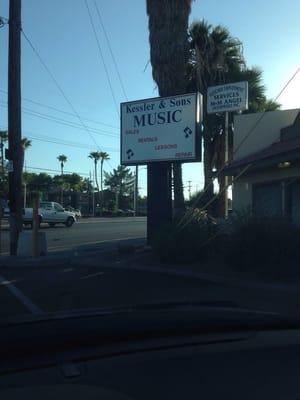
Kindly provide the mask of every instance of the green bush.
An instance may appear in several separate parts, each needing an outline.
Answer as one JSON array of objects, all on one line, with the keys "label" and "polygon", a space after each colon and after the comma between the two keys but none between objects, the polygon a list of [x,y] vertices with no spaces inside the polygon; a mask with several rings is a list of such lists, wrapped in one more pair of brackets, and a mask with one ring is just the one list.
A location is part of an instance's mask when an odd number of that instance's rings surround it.
[{"label": "green bush", "polygon": [[191,220],[186,225],[179,224],[177,220],[161,229],[152,242],[152,247],[155,254],[159,257],[162,262],[166,262],[180,264],[187,264],[204,261],[214,250],[214,245],[216,245],[216,225],[203,213],[196,210],[190,217]]},{"label": "green bush", "polygon": [[278,274],[295,271],[300,260],[300,254],[299,250],[300,242],[300,233],[298,229],[287,221],[283,219],[269,218],[248,218],[236,218],[230,225],[230,229],[227,235],[223,238],[226,244],[224,247],[224,258],[229,266],[241,271],[249,271],[265,273],[269,275],[273,273]]}]

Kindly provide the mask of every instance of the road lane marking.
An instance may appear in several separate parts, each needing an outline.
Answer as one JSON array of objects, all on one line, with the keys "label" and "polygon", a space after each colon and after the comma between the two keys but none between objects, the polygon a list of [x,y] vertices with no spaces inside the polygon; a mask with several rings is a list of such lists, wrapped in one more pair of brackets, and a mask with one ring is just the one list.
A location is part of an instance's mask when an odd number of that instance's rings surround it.
[{"label": "road lane marking", "polygon": [[77,245],[73,245],[67,246],[68,245],[58,246],[49,246],[48,251],[50,252],[58,250],[63,250],[63,249],[75,251],[78,247],[99,244],[115,242],[129,240],[146,239],[146,236],[142,236],[138,237],[130,237],[114,239],[100,241],[84,242],[81,243]]},{"label": "road lane marking", "polygon": [[0,284],[1,284],[5,285],[7,289],[11,292],[11,294],[19,300],[32,314],[36,315],[40,315],[44,313],[41,309],[41,308],[36,305],[26,296],[15,286],[8,280],[2,276],[0,274]]},{"label": "road lane marking", "polygon": [[[102,244],[107,243],[122,241],[131,240],[135,240],[142,239],[146,240],[146,234],[145,236],[133,237],[129,237],[112,239],[99,241],[84,242],[76,244],[77,245],[68,245],[54,246],[48,245],[48,253],[51,252],[67,250],[72,251],[78,251],[79,246],[80,247],[98,244]],[[11,254],[8,252],[3,252],[2,255],[4,256],[8,256]],[[108,248],[103,249],[106,251],[107,249]]]},{"label": "road lane marking", "polygon": [[103,220],[102,218],[102,220],[78,221],[76,221],[76,225],[87,224],[92,224],[99,223],[103,224],[108,223],[115,223],[113,224],[122,223],[126,223],[135,222],[142,223],[146,223],[146,219],[134,220],[136,219],[124,220],[109,220],[111,219]]},{"label": "road lane marking", "polygon": [[80,280],[87,279],[98,276],[103,275],[104,275],[104,272],[100,271],[102,272],[99,272],[87,275],[80,278]]}]

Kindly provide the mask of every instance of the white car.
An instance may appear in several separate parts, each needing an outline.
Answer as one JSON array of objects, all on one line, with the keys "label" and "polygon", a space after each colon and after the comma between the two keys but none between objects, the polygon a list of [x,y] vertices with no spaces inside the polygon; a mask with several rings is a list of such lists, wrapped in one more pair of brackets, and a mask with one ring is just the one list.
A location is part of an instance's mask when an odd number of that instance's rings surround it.
[{"label": "white car", "polygon": [[[39,216],[40,223],[45,222],[43,223],[48,223],[50,227],[54,227],[56,224],[61,223],[66,225],[66,227],[71,227],[76,221],[76,217],[75,213],[67,211],[58,203],[54,202],[41,202],[38,212]],[[32,224],[32,215],[33,211],[32,208],[25,208],[23,212],[23,221],[25,225]]]},{"label": "white car", "polygon": [[69,211],[75,214],[76,218],[81,218],[82,216],[82,214],[80,210],[78,209],[76,209],[70,206],[65,207],[65,210],[68,211]]}]

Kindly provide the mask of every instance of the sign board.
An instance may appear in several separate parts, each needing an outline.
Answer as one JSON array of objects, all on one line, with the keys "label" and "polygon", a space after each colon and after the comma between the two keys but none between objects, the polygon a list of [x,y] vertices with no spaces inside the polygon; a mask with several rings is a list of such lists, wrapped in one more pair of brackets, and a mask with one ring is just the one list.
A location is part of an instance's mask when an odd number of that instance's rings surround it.
[{"label": "sign board", "polygon": [[245,82],[240,82],[208,87],[207,92],[207,113],[220,113],[220,112],[244,110],[248,109],[248,82],[244,81]]},{"label": "sign board", "polygon": [[200,118],[202,114],[202,95],[194,93],[168,97],[161,97],[131,102],[121,103],[121,164],[126,165],[132,165],[145,164],[150,162],[169,161],[180,161],[184,162],[193,161],[200,161],[201,153],[199,134]]}]

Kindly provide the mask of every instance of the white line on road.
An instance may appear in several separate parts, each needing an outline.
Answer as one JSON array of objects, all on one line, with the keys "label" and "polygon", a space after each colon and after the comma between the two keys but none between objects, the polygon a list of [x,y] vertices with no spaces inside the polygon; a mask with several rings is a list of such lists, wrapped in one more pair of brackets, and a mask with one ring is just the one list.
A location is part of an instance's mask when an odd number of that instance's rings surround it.
[{"label": "white line on road", "polygon": [[118,220],[112,219],[102,219],[84,220],[78,220],[76,221],[76,225],[86,224],[101,223],[103,224],[108,223],[115,223],[113,224],[121,223],[125,223],[136,222],[143,223],[147,220],[142,217],[136,219],[133,218],[129,219],[124,218],[122,219],[116,219]]},{"label": "white line on road", "polygon": [[128,240],[145,239],[145,236],[142,236],[138,237],[131,237],[112,239],[99,241],[83,242],[81,243],[83,244],[73,245],[74,246],[70,245],[52,246],[49,246],[48,251],[51,252],[59,250],[74,250],[74,251],[78,250],[78,247],[85,246],[100,244],[115,242]]},{"label": "white line on road", "polygon": [[4,277],[0,275],[0,283],[6,286],[9,291],[10,291],[12,295],[16,297],[31,313],[36,315],[41,314],[43,314],[43,311],[36,305],[26,296],[15,286],[8,280],[4,278]]},{"label": "white line on road", "polygon": [[[130,237],[111,239],[99,241],[82,242],[81,244],[73,245],[67,245],[53,246],[49,245],[48,248],[48,252],[63,251],[63,250],[78,251],[78,247],[107,243],[114,242],[129,240],[146,239],[146,236],[141,236],[137,237]],[[4,256],[8,256],[11,254],[8,252],[3,252],[2,255]],[[108,250],[105,247],[104,251]]]},{"label": "white line on road", "polygon": [[99,276],[104,274],[104,272],[98,272],[96,273],[87,275],[80,278],[80,280],[87,279],[94,277]]}]

